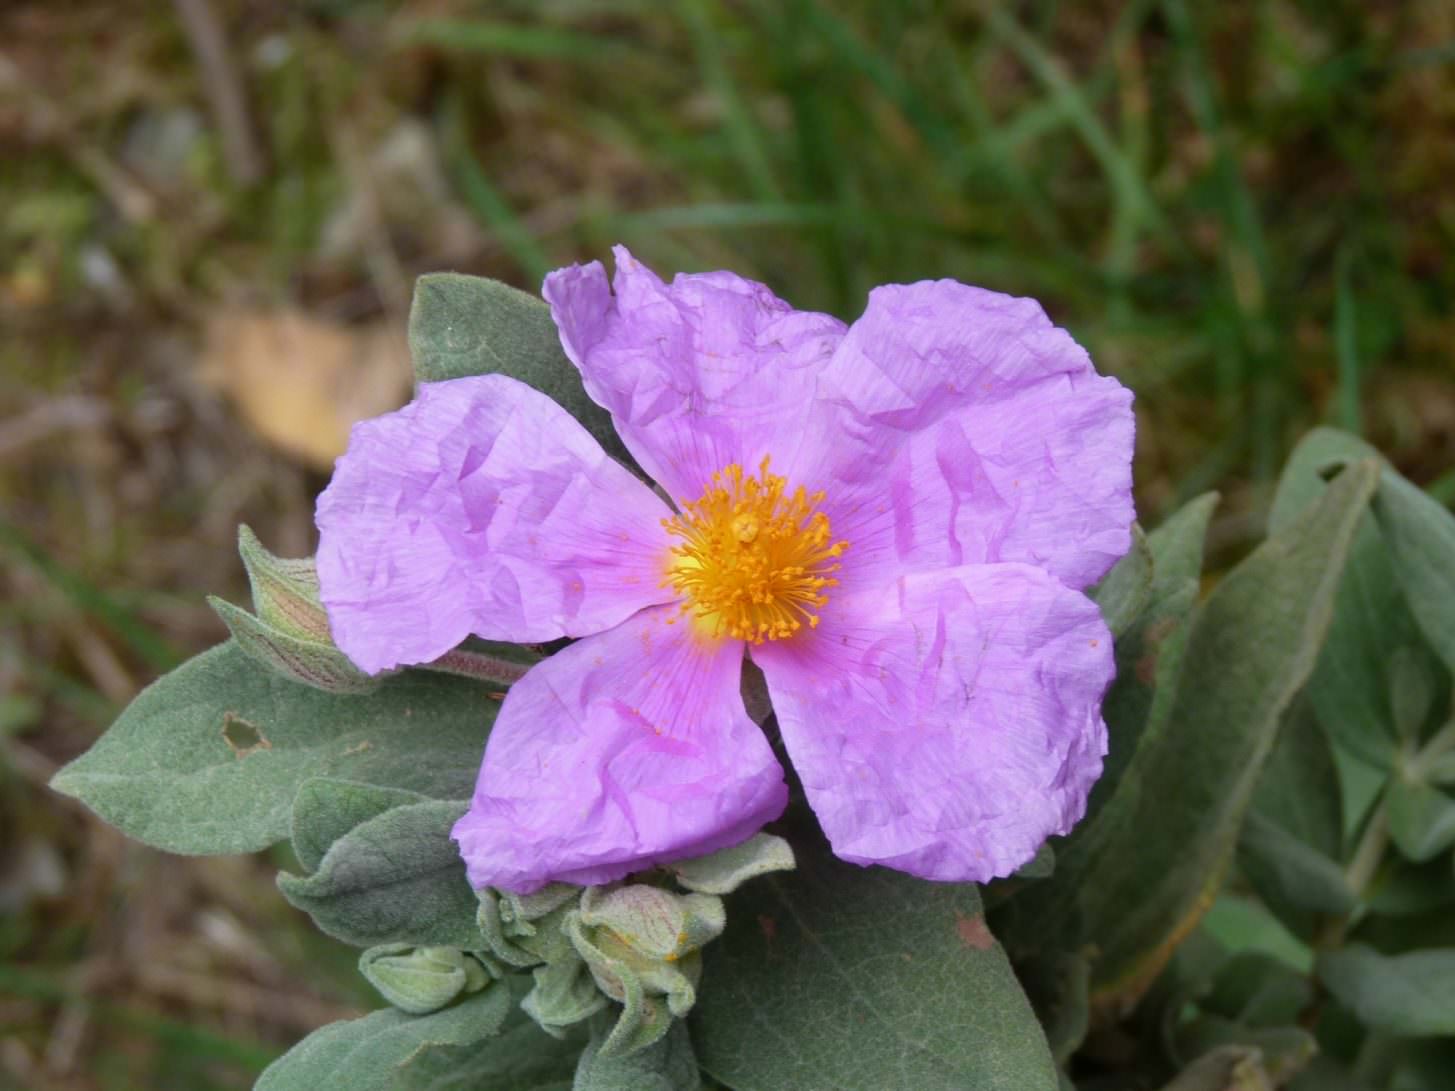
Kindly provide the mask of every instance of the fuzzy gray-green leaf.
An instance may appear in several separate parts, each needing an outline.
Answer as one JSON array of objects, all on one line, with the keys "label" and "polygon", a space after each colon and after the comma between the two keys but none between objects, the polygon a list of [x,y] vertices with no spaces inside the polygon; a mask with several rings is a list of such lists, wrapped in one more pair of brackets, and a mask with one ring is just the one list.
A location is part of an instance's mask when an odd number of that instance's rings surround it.
[{"label": "fuzzy gray-green leaf", "polygon": [[1153,559],[1145,533],[1138,524],[1132,527],[1132,547],[1089,594],[1098,605],[1109,629],[1115,637],[1121,637],[1137,619],[1150,600],[1154,570]]},{"label": "fuzzy gray-green leaf", "polygon": [[581,422],[612,456],[628,465],[633,465],[607,414],[587,396],[577,371],[563,353],[558,332],[544,301],[495,280],[452,273],[433,273],[417,279],[409,323],[409,340],[416,378],[423,383],[491,373],[503,374],[522,381],[549,396]]},{"label": "fuzzy gray-green leaf", "polygon": [[1455,669],[1455,516],[1431,497],[1391,470],[1384,473],[1374,500],[1374,512],[1393,556],[1395,573],[1421,629],[1447,665]]},{"label": "fuzzy gray-green leaf", "polygon": [[499,707],[484,686],[465,679],[408,672],[384,681],[371,695],[332,695],[281,678],[253,662],[231,641],[186,662],[142,692],[94,747],[58,772],[51,786],[80,800],[129,836],[164,850],[183,853],[239,853],[259,850],[289,835],[294,796],[309,777],[328,776],[401,788],[435,798],[465,798],[470,794],[489,728]]},{"label": "fuzzy gray-green leaf", "polygon": [[292,904],[310,913],[322,931],[359,947],[396,943],[478,949],[485,943],[476,923],[477,899],[467,880],[458,850],[449,835],[453,824],[467,809],[466,801],[428,801],[390,809],[354,828],[330,846],[313,875],[279,874],[278,886]]},{"label": "fuzzy gray-green leaf", "polygon": [[1317,972],[1326,987],[1369,1028],[1397,1035],[1455,1035],[1455,949],[1422,950],[1388,957],[1368,946],[1355,944],[1342,949],[1326,952],[1318,958]]},{"label": "fuzzy gray-green leaf", "polygon": [[1148,763],[1140,806],[1130,813],[1123,837],[1110,841],[1109,870],[1087,885],[1085,905],[1102,950],[1096,980],[1133,991],[1154,972],[1169,948],[1203,911],[1233,851],[1242,820],[1284,714],[1309,677],[1330,624],[1334,600],[1354,536],[1378,477],[1378,464],[1368,461],[1348,465],[1314,506],[1258,548],[1223,580],[1201,611],[1190,634],[1165,741]]},{"label": "fuzzy gray-green leaf", "polygon": [[402,789],[325,777],[316,777],[303,782],[294,800],[291,829],[294,852],[306,871],[316,871],[329,848],[354,828],[392,808],[423,801],[427,798],[419,793]]},{"label": "fuzzy gray-green leaf", "polygon": [[1090,937],[1102,952],[1094,976],[1103,997],[1133,997],[1143,989],[1208,905],[1235,846],[1244,815],[1281,720],[1311,672],[1330,621],[1334,596],[1354,534],[1378,477],[1378,465],[1367,460],[1345,468],[1317,504],[1263,544],[1223,579],[1199,612],[1188,637],[1175,696],[1163,731],[1146,739],[1092,831],[1076,842],[1077,854],[1059,849],[1057,875],[1030,887],[1011,904],[1017,938],[1028,945],[1053,934],[1074,947]]},{"label": "fuzzy gray-green leaf", "polygon": [[693,1038],[704,1070],[734,1088],[793,1088],[797,1091],[879,1091],[896,1086],[925,1091],[1056,1091],[1058,1080],[1047,1042],[999,944],[987,928],[976,886],[925,882],[885,868],[862,868],[836,860],[810,822],[798,818],[787,834],[798,859],[798,870],[747,882],[729,901],[727,931],[706,949],[702,988],[692,1018]]},{"label": "fuzzy gray-green leaf", "polygon": [[1188,503],[1145,539],[1151,562],[1151,582],[1145,607],[1140,612],[1134,625],[1116,641],[1117,676],[1105,699],[1103,713],[1108,725],[1110,750],[1088,806],[1088,821],[1115,792],[1121,777],[1143,743],[1159,736],[1170,708],[1189,626],[1198,600],[1205,535],[1219,498],[1210,492]]},{"label": "fuzzy gray-green leaf", "polygon": [[1054,878],[1017,893],[1014,909],[999,909],[1008,945],[1018,953],[1044,954],[1044,937],[1054,934],[1065,951],[1077,951],[1090,937],[1083,931],[1078,897],[1092,870],[1101,868],[1103,855],[1116,851],[1108,846],[1108,838],[1120,837],[1129,812],[1140,805],[1144,767],[1162,747],[1189,630],[1196,610],[1206,528],[1217,502],[1217,494],[1206,494],[1187,504],[1147,537],[1153,572],[1150,600],[1133,627],[1116,642],[1117,676],[1102,707],[1109,731],[1109,748],[1102,776],[1093,788],[1085,818],[1065,841],[1056,842]]},{"label": "fuzzy gray-green leaf", "polygon": [[1388,785],[1386,799],[1391,838],[1405,857],[1417,863],[1429,860],[1451,848],[1455,843],[1455,798],[1421,781],[1407,779],[1401,772],[1392,777]]},{"label": "fuzzy gray-green leaf", "polygon": [[1314,913],[1343,913],[1352,908],[1352,894],[1343,878],[1343,820],[1341,788],[1329,740],[1319,723],[1312,703],[1305,694],[1287,714],[1255,792],[1253,802],[1238,845],[1242,869],[1264,901],[1291,931],[1308,938],[1317,924]]},{"label": "fuzzy gray-green leaf", "polygon": [[498,1034],[512,1007],[509,989],[494,985],[456,1005],[430,1015],[414,1016],[391,1008],[378,1011],[359,1019],[330,1024],[312,1033],[263,1071],[253,1091],[318,1091],[335,1088],[357,1091],[399,1091],[420,1086],[411,1076],[411,1070],[436,1050],[470,1045]]},{"label": "fuzzy gray-green leaf", "polygon": [[[1334,617],[1308,690],[1321,724],[1335,740],[1366,762],[1388,769],[1393,762],[1398,737],[1389,698],[1393,688],[1391,652],[1419,641],[1418,629],[1394,570],[1389,551],[1372,514],[1362,518],[1335,599]],[[1283,471],[1270,515],[1270,533],[1279,533],[1327,489],[1323,475],[1332,464],[1372,458],[1385,465],[1377,451],[1358,437],[1323,427],[1308,434],[1298,445]]]},{"label": "fuzzy gray-green leaf", "polygon": [[700,1073],[685,1025],[677,1020],[661,1040],[648,1047],[624,1057],[602,1054],[600,1038],[592,1040],[582,1054],[575,1075],[572,1091],[697,1091],[701,1086]]},{"label": "fuzzy gray-green leaf", "polygon": [[[585,1024],[561,1032],[559,1037],[546,1034],[517,1005],[509,1012],[499,1033],[465,1046],[432,1048],[420,1056],[404,1071],[407,1078],[398,1091],[545,1091],[572,1091],[573,1074],[586,1040]],[[501,986],[521,984],[507,980]],[[325,1091],[316,1087],[309,1091]]]}]

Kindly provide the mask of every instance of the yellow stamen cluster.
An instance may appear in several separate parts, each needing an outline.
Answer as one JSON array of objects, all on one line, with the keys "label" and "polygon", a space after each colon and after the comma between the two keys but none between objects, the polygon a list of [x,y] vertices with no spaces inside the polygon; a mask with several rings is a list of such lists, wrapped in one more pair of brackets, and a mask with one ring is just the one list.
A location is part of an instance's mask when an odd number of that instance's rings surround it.
[{"label": "yellow stamen cluster", "polygon": [[786,496],[787,480],[768,471],[769,459],[764,457],[757,476],[745,475],[742,467],[735,463],[716,473],[700,498],[662,524],[682,541],[671,548],[672,560],[664,583],[683,595],[682,613],[695,613],[714,633],[757,643],[791,637],[806,624],[812,629],[820,622],[817,610],[829,601],[824,589],[838,584],[831,574],[840,567],[836,559],[849,547],[846,541],[832,541],[828,516],[815,510],[825,494],[807,494],[802,486]]}]

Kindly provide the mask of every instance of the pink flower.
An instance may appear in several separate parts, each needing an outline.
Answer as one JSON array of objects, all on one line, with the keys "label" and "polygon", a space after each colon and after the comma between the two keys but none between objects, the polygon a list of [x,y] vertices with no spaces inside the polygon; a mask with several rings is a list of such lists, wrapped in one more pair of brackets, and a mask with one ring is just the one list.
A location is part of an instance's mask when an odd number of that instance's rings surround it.
[{"label": "pink flower", "polygon": [[782,771],[739,696],[743,652],[763,670],[787,751],[837,855],[938,880],[983,880],[1010,873],[1080,818],[1107,744],[1099,703],[1114,673],[1111,637],[1084,590],[1130,547],[1132,398],[1033,302],[946,281],[879,287],[855,324],[793,310],[763,286],[723,272],[661,280],[619,247],[614,293],[599,262],[553,272],[544,285],[566,352],[639,464],[673,500],[676,511],[606,454],[584,428],[541,393],[498,374],[426,385],[402,411],[358,425],[318,506],[320,583],[337,644],[366,672],[435,659],[469,635],[521,643],[579,637],[512,687],[489,738],[472,805],[453,831],[474,884],[525,893],[553,880],[592,885],[739,842],[779,815],[788,799]]}]

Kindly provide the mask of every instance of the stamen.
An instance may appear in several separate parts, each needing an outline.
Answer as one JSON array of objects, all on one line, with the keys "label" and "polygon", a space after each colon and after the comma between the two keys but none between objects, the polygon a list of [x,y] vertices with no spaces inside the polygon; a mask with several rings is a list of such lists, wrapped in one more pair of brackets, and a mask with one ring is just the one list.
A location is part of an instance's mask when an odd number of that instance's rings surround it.
[{"label": "stamen", "polygon": [[673,559],[664,583],[683,595],[682,614],[692,613],[707,624],[713,633],[756,643],[790,637],[806,625],[811,629],[819,624],[818,610],[829,601],[825,589],[837,585],[838,559],[848,547],[847,541],[833,541],[828,517],[816,509],[825,496],[821,491],[809,495],[802,486],[786,495],[787,479],[769,472],[770,458],[763,458],[756,476],[745,475],[741,466],[733,463],[715,474],[699,499],[662,524],[682,541],[671,549]]}]

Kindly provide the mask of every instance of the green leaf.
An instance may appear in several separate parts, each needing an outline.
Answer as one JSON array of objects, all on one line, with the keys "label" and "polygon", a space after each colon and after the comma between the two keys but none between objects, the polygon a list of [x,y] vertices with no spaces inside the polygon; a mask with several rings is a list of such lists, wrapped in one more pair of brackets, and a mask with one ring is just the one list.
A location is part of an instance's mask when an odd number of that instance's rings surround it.
[{"label": "green leaf", "polygon": [[1313,956],[1309,946],[1295,936],[1257,899],[1223,891],[1215,899],[1193,936],[1204,936],[1228,952],[1262,952],[1302,973],[1310,971],[1313,964]]},{"label": "green leaf", "polygon": [[[1344,872],[1338,863],[1291,834],[1282,827],[1255,812],[1248,815],[1239,839],[1239,851],[1245,873],[1275,911],[1284,906],[1320,913],[1340,915],[1351,912],[1357,899],[1345,879]],[[1278,913],[1285,923],[1291,923],[1285,914]]]},{"label": "green leaf", "polygon": [[292,844],[300,863],[309,873],[317,869],[327,851],[337,840],[362,823],[395,807],[424,801],[425,797],[419,793],[402,789],[325,777],[316,777],[303,782],[294,801],[292,816]]},{"label": "green leaf", "polygon": [[[1455,948],[1455,916],[1446,905],[1437,905],[1433,908],[1411,910],[1400,915],[1379,915],[1371,913],[1359,920],[1350,935],[1352,940],[1366,944],[1386,955],[1401,954],[1426,949]],[[1430,867],[1442,867],[1449,873],[1451,860],[1446,857],[1430,863]]]},{"label": "green leaf", "polygon": [[1094,816],[1114,792],[1143,740],[1156,739],[1165,724],[1179,671],[1191,617],[1198,601],[1205,532],[1218,500],[1217,494],[1209,493],[1194,499],[1173,515],[1146,539],[1152,563],[1152,580],[1147,603],[1133,627],[1116,641],[1117,676],[1105,699],[1103,711],[1110,734],[1110,747],[1101,778],[1093,790],[1087,816]]},{"label": "green leaf", "polygon": [[1412,1036],[1455,1035],[1455,950],[1447,949],[1418,951],[1387,957],[1362,943],[1319,955],[1316,970],[1325,987],[1369,1028],[1391,1034]]},{"label": "green leaf", "polygon": [[1388,784],[1386,798],[1391,838],[1404,856],[1417,863],[1428,861],[1455,845],[1455,798],[1427,784],[1409,779],[1398,773]]},{"label": "green leaf", "polygon": [[1343,875],[1343,821],[1341,786],[1330,742],[1319,724],[1312,702],[1301,696],[1285,719],[1254,794],[1253,804],[1239,839],[1239,866],[1263,900],[1292,932],[1310,939],[1319,924],[1317,913],[1343,913],[1353,909],[1354,897]]},{"label": "green leaf", "polygon": [[476,923],[478,901],[466,877],[463,861],[448,833],[467,808],[467,801],[430,801],[393,808],[355,827],[329,847],[313,875],[299,876],[283,873],[278,876],[278,886],[290,903],[310,913],[319,928],[338,939],[362,947],[393,943],[480,949],[484,941]]},{"label": "green leaf", "polygon": [[1439,721],[1442,709],[1448,705],[1440,700],[1444,670],[1432,651],[1427,646],[1417,645],[1392,649],[1389,666],[1391,682],[1390,702],[1393,722],[1399,738],[1405,742],[1421,740],[1430,725]]},{"label": "green leaf", "polygon": [[1447,665],[1455,669],[1455,516],[1431,497],[1391,470],[1382,476],[1372,509],[1392,553],[1394,570],[1422,631]]},{"label": "green leaf", "polygon": [[417,381],[431,382],[496,372],[522,381],[552,398],[587,428],[609,454],[629,466],[635,466],[611,423],[610,415],[594,403],[586,393],[576,369],[565,356],[547,303],[495,280],[452,273],[434,273],[417,279],[409,323],[409,340]]},{"label": "green leaf", "polygon": [[[1153,576],[1148,604],[1133,627],[1116,642],[1117,676],[1102,706],[1109,732],[1109,749],[1102,776],[1092,790],[1085,818],[1056,849],[1055,880],[1038,884],[1035,891],[1015,892],[1008,907],[995,900],[997,925],[1004,933],[1006,944],[1020,958],[1044,954],[1045,936],[1056,935],[1061,950],[1074,951],[1095,937],[1084,931],[1077,896],[1085,876],[1106,849],[1104,840],[1122,827],[1127,809],[1140,805],[1142,767],[1163,743],[1188,634],[1197,604],[1205,535],[1219,497],[1209,492],[1185,505],[1147,538]],[[992,885],[991,897],[1000,897]]]},{"label": "green leaf", "polygon": [[1329,740],[1321,730],[1312,704],[1304,695],[1295,704],[1284,721],[1254,793],[1252,810],[1333,861],[1342,858],[1344,821],[1338,773]]},{"label": "green leaf", "polygon": [[187,662],[143,691],[95,746],[57,773],[51,787],[80,800],[128,836],[171,852],[228,854],[257,851],[289,835],[294,796],[309,777],[330,776],[411,790],[435,798],[464,798],[470,795],[488,731],[499,705],[488,696],[489,688],[466,679],[410,672],[389,679],[370,695],[331,695],[281,678],[254,663],[231,641]]},{"label": "green leaf", "polygon": [[[1438,858],[1417,866],[1396,858],[1388,861],[1366,893],[1364,900],[1370,913],[1395,917],[1416,916],[1437,909],[1455,908],[1455,876],[1448,860]],[[1455,920],[1455,911],[1449,915]]]},{"label": "green leaf", "polygon": [[1145,534],[1139,525],[1134,525],[1132,547],[1089,594],[1100,608],[1107,625],[1114,637],[1121,637],[1139,617],[1151,598],[1154,567],[1153,557]]},{"label": "green leaf", "polygon": [[1166,730],[1147,741],[1089,836],[1059,852],[1057,876],[1028,889],[1012,906],[1029,899],[1032,912],[1016,926],[1018,936],[1065,935],[1068,920],[1080,924],[1074,936],[1094,938],[1102,953],[1093,976],[1103,1001],[1139,995],[1210,904],[1236,843],[1249,802],[1284,715],[1311,672],[1331,616],[1334,595],[1354,533],[1377,480],[1378,465],[1370,461],[1348,466],[1316,505],[1263,544],[1223,579],[1200,611],[1190,633]]},{"label": "green leaf", "polygon": [[603,1036],[594,1037],[582,1054],[576,1072],[572,1091],[698,1091],[702,1086],[699,1070],[685,1025],[676,1020],[665,1036],[651,1046],[624,1057],[604,1055],[601,1051]]},{"label": "green leaf", "polygon": [[1313,989],[1305,973],[1295,971],[1284,961],[1261,951],[1246,950],[1235,953],[1219,970],[1209,994],[1198,1002],[1202,1009],[1249,1027],[1272,1028],[1294,1023],[1313,1000]]},{"label": "green leaf", "polygon": [[1394,1054],[1393,1069],[1387,1085],[1388,1091],[1449,1091],[1451,1073],[1455,1071],[1455,1041],[1448,1039],[1433,1039],[1406,1040],[1391,1044],[1390,1051]]},{"label": "green leaf", "polygon": [[407,1091],[572,1091],[573,1075],[585,1041],[584,1026],[561,1031],[559,1039],[542,1030],[517,1007],[511,1010],[499,1035],[483,1039],[469,1046],[432,1048],[408,1067]]},{"label": "green leaf", "polygon": [[1321,1052],[1312,1058],[1307,1066],[1288,1086],[1288,1091],[1371,1091],[1369,1085],[1357,1079],[1338,1062]]},{"label": "green leaf", "polygon": [[878,1091],[888,1088],[1054,1091],[1059,1083],[1046,1041],[1001,948],[987,928],[976,886],[928,883],[888,869],[858,867],[835,859],[810,819],[798,814],[785,834],[793,845],[799,870],[749,882],[730,899],[727,932],[705,949],[704,981],[691,1024],[700,1064],[717,1080],[739,1090],[779,1088]]},{"label": "green leaf", "polygon": [[1056,862],[1055,851],[1047,841],[1041,845],[1032,859],[1015,871],[1009,878],[1013,880],[1036,880],[1048,878],[1054,874],[1056,869]]},{"label": "green leaf", "polygon": [[1090,1027],[1090,961],[1081,953],[1057,952],[1044,957],[1022,960],[1016,964],[1016,972],[1025,989],[1047,1038],[1054,1060],[1058,1066],[1064,1066],[1080,1047]]},{"label": "green leaf", "polygon": [[[1331,737],[1363,760],[1386,770],[1392,766],[1397,743],[1397,732],[1388,695],[1394,691],[1390,655],[1395,649],[1420,642],[1418,630],[1394,571],[1387,547],[1370,515],[1361,520],[1335,600],[1334,618],[1308,690],[1320,721]],[[1382,459],[1373,448],[1357,437],[1322,427],[1311,432],[1295,449],[1281,477],[1270,516],[1270,532],[1278,534],[1327,489],[1322,473],[1331,465],[1354,460]]]},{"label": "green leaf", "polygon": [[318,1091],[325,1088],[347,1088],[351,1091],[380,1091],[418,1087],[410,1070],[437,1048],[468,1045],[497,1034],[511,1009],[511,990],[499,985],[472,996],[457,1005],[429,1015],[413,1016],[394,1009],[382,1009],[360,1019],[330,1024],[314,1032],[267,1068],[257,1082],[253,1091]]}]

